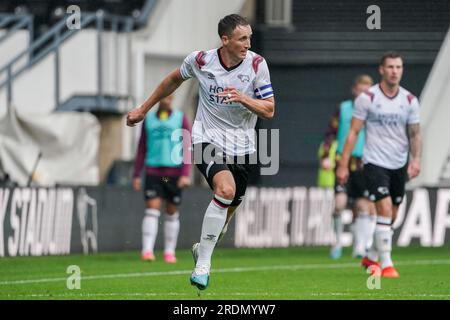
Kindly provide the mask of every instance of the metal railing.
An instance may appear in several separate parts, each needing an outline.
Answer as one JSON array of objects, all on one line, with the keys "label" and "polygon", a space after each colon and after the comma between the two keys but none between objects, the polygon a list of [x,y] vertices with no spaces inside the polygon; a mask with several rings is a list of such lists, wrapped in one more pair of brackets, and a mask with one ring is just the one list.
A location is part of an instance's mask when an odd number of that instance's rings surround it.
[{"label": "metal railing", "polygon": [[27,27],[29,34],[29,42],[31,46],[33,39],[34,35],[33,16],[26,14],[20,14],[0,13],[0,29],[5,29],[6,32],[0,38],[0,43],[4,41],[13,34],[17,31],[21,29]]},{"label": "metal railing", "polygon": [[[130,16],[120,16],[107,13],[102,10],[95,12],[87,12],[81,14],[79,28],[70,30],[66,24],[67,17],[63,18],[44,34],[33,42],[28,48],[19,54],[0,70],[0,79],[7,78],[2,82],[0,82],[0,89],[6,87],[7,106],[9,107],[13,100],[13,93],[12,86],[15,79],[21,74],[33,66],[51,53],[55,53],[55,105],[57,109],[60,104],[60,74],[59,70],[60,66],[60,47],[64,42],[78,32],[93,25],[97,31],[97,59],[98,85],[97,96],[100,104],[103,100],[102,65],[102,43],[101,38],[105,28],[105,24],[109,25],[112,32],[132,32],[136,26],[142,26],[142,21],[147,21],[150,14],[156,4],[156,0],[147,0],[145,5],[139,18],[135,18]],[[25,65],[14,68],[27,54],[31,57]]]}]

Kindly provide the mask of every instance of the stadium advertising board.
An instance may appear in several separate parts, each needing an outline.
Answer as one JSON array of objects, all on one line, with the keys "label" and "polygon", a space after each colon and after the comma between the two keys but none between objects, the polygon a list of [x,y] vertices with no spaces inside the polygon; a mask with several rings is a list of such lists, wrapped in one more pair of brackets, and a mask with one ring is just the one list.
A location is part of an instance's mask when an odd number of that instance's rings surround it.
[{"label": "stadium advertising board", "polygon": [[[295,188],[251,188],[247,190],[245,203],[236,218],[235,247],[282,247],[304,245],[329,245],[333,243],[332,217],[334,194],[331,189],[297,187]],[[450,227],[450,189],[420,188],[407,192],[406,197],[399,209],[397,218],[393,226],[394,230],[394,245],[401,246],[408,246],[414,242],[426,247],[432,246],[438,247],[450,242],[450,232],[446,232]],[[352,217],[350,210],[346,210],[344,220],[346,226],[343,242],[350,246],[352,239],[350,228]]]},{"label": "stadium advertising board", "polygon": [[[95,187],[85,188],[0,188],[0,257],[55,255],[130,250],[139,250],[141,241],[141,225],[144,209],[142,195],[128,188]],[[333,206],[333,190],[300,187],[288,188],[259,188],[251,187],[247,191],[244,201],[220,246],[225,247],[274,247],[330,245],[334,237],[331,220],[331,214]],[[413,243],[426,247],[438,247],[450,242],[450,189],[419,188],[407,193],[405,200],[400,208],[394,227],[394,244],[398,246],[408,246]],[[188,248],[197,241],[203,217],[203,212],[210,200],[211,192],[204,188],[189,188],[183,195],[184,201],[181,207],[181,228],[178,243],[178,248]],[[344,218],[345,227],[344,241],[346,245],[350,245],[352,240],[350,229],[351,219],[351,211],[346,211]],[[162,232],[158,235],[156,250],[161,249]]]}]

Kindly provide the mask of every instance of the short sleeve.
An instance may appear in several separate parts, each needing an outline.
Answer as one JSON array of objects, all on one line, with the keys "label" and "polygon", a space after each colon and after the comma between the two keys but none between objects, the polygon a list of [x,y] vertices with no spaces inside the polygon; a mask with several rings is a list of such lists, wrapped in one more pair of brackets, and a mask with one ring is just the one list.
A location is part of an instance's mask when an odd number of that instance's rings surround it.
[{"label": "short sleeve", "polygon": [[271,84],[270,75],[267,63],[264,58],[260,63],[257,70],[254,85],[254,93],[258,99],[266,99],[274,96],[274,92]]},{"label": "short sleeve", "polygon": [[369,97],[368,97],[366,93],[361,93],[356,99],[354,105],[353,114],[351,115],[355,118],[366,121],[368,115],[370,104],[371,106],[371,101]]},{"label": "short sleeve", "polygon": [[420,123],[420,119],[419,104],[418,99],[415,97],[414,97],[411,102],[409,115],[408,118],[408,124],[413,124]]},{"label": "short sleeve", "polygon": [[186,80],[195,77],[194,70],[193,71],[195,64],[195,58],[197,55],[199,51],[195,51],[191,53],[184,59],[184,60],[180,68],[180,72],[183,79]]}]

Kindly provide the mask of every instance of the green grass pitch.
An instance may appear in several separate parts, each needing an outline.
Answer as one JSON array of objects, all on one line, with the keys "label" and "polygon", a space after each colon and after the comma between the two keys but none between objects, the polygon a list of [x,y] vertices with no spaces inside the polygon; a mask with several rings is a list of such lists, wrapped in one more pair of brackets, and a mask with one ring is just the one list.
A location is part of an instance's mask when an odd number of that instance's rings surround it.
[{"label": "green grass pitch", "polygon": [[[280,300],[327,299],[450,299],[450,246],[438,248],[423,248],[414,246],[407,248],[394,248],[393,257],[401,277],[397,279],[389,279],[381,278],[380,288],[369,289],[367,285],[369,276],[359,265],[359,260],[350,257],[350,248],[345,249],[343,258],[333,261],[328,258],[328,247],[307,247],[259,249],[227,249],[217,248],[213,256],[213,265],[209,287],[198,295],[198,290],[189,284],[189,277],[193,267],[192,257],[189,250],[179,250],[177,254],[179,262],[171,266],[163,262],[161,252],[157,252],[157,262],[140,262],[139,252],[106,253],[90,255],[73,255],[67,256],[0,258],[0,299],[148,299],[171,300],[184,299],[226,300],[271,299]],[[79,266],[81,272],[80,289],[67,289],[67,280],[69,276],[66,269],[71,265]]]}]

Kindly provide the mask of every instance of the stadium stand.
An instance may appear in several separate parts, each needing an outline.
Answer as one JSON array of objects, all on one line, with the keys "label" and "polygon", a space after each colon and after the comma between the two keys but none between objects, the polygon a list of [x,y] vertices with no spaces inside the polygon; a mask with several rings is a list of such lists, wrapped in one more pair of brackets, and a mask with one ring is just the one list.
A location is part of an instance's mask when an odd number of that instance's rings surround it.
[{"label": "stadium stand", "polygon": [[14,0],[0,3],[0,12],[16,14],[32,14],[34,18],[35,39],[43,34],[59,21],[66,13],[65,9],[72,5],[76,5],[80,7],[81,11],[86,12],[94,12],[100,9],[111,14],[126,16],[133,16],[138,17],[142,11],[145,0],[131,0],[127,1],[123,0],[96,0],[92,1],[84,0],[73,1],[63,0],[53,0],[49,1],[37,0]]},{"label": "stadium stand", "polygon": [[[325,0],[285,1],[292,6],[290,23],[287,27],[273,26],[266,23],[267,1],[257,0],[254,12],[249,10],[255,16],[253,49],[263,55],[271,65],[271,74],[277,95],[277,115],[271,122],[259,121],[261,128],[281,128],[281,139],[288,142],[280,146],[280,173],[276,176],[264,176],[257,182],[264,186],[297,185],[315,185],[317,162],[315,156],[329,116],[337,102],[348,97],[348,85],[355,74],[365,72],[377,79],[376,62],[383,51],[395,49],[405,55],[408,71],[405,75],[405,86],[419,96],[421,92],[448,28],[450,9],[448,1],[428,1],[410,0],[407,5],[399,0],[377,2],[382,11],[382,32],[366,30],[367,8],[371,2],[353,0],[330,3]],[[59,0],[49,1],[14,0],[0,3],[0,11],[11,17],[23,17],[20,22],[5,22],[6,34],[11,39],[12,30],[24,32],[19,46],[6,50],[12,57],[3,54],[1,41],[0,48],[0,101],[2,105],[14,101],[18,109],[35,112],[64,111],[92,111],[101,121],[104,136],[117,131],[123,115],[137,100],[141,101],[149,90],[167,70],[178,65],[192,48],[179,42],[174,35],[165,38],[157,37],[158,30],[168,26],[165,9],[177,20],[176,12],[170,2],[163,3],[153,26],[156,41],[151,39],[153,30],[139,40],[135,31],[145,28],[156,2],[140,0],[68,1]],[[64,19],[66,13],[63,9],[75,4],[81,7],[83,32],[67,30]],[[19,83],[37,82],[25,79],[42,79],[47,85],[26,95],[16,94],[21,91],[13,86]],[[131,56],[131,44],[145,46],[143,57]],[[134,148],[130,147],[124,158],[124,166],[133,158]],[[186,27],[187,33],[203,29],[194,23]],[[190,96],[189,101],[196,101],[191,87],[183,96]],[[84,48],[82,57],[73,49],[81,44]],[[129,142],[112,144],[120,150]],[[192,116],[196,109],[187,104],[188,112]],[[116,159],[109,159],[105,165],[110,166]],[[245,1],[235,1],[240,8]],[[186,11],[182,4],[177,4],[181,11]],[[177,29],[172,22],[170,31]],[[73,72],[77,73],[77,77],[70,77]],[[73,61],[68,68],[67,61]],[[110,157],[117,156],[118,150]]]},{"label": "stadium stand", "polygon": [[334,2],[319,0],[292,1],[292,15],[290,23],[284,27],[272,26],[266,22],[266,1],[257,1],[256,16],[257,26],[254,30],[255,38],[253,47],[265,57],[271,66],[271,74],[277,95],[277,116],[270,122],[262,121],[262,128],[280,128],[281,141],[290,141],[280,146],[280,171],[278,175],[262,177],[262,184],[274,186],[304,184],[310,186],[315,184],[317,168],[316,153],[323,136],[327,121],[337,102],[348,98],[350,94],[347,88],[355,75],[362,72],[370,74],[374,79],[378,79],[377,62],[382,53],[389,50],[397,50],[403,54],[407,70],[402,83],[415,94],[420,95],[449,26],[450,6],[448,1],[376,1],[381,10],[381,30],[367,30],[366,21],[369,16],[365,11],[372,2],[355,0]]},{"label": "stadium stand", "polygon": [[[102,179],[115,157],[120,157],[120,143],[113,144],[116,148],[107,146],[112,145],[108,136],[120,138],[121,132],[119,128],[123,113],[133,104],[130,94],[131,49],[129,45],[132,32],[145,26],[156,1],[13,1],[2,4],[0,25],[5,31],[0,35],[0,39],[11,40],[13,45],[0,43],[0,52],[5,52],[0,61],[0,99],[2,107],[0,113],[5,114],[6,110],[3,106],[13,107],[20,112],[44,115],[59,111],[88,111],[94,113],[102,127],[99,157]],[[81,12],[79,29],[68,29],[66,20],[69,14],[65,9],[71,5],[79,5]],[[21,94],[25,89],[28,94]],[[25,27],[29,30],[19,30]]]}]

